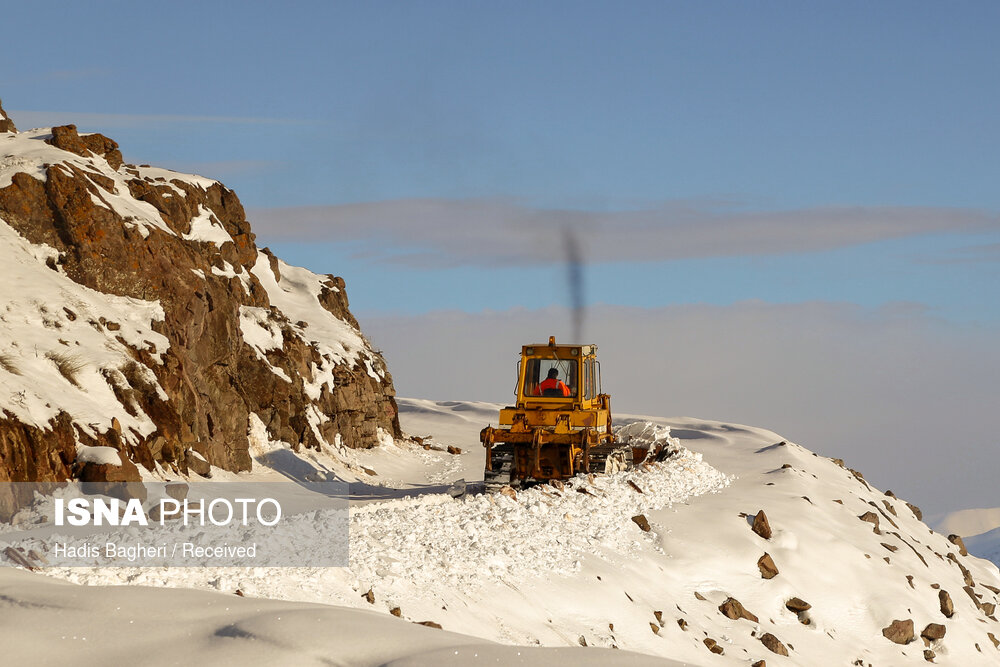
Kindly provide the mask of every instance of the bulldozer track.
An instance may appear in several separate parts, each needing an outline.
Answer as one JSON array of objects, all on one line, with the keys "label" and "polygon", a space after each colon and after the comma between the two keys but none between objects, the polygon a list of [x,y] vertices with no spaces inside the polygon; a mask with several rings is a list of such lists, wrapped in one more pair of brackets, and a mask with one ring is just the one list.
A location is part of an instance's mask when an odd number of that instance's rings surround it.
[{"label": "bulldozer track", "polygon": [[[514,452],[513,444],[499,444],[492,447],[491,470],[484,471],[484,490],[488,493],[495,493],[505,486],[521,487],[521,481],[512,479]],[[611,474],[633,468],[631,447],[626,446],[607,444],[590,447],[590,472],[600,474]],[[527,480],[527,484],[543,483],[541,480]]]},{"label": "bulldozer track", "polygon": [[513,446],[508,444],[493,445],[491,456],[491,470],[484,471],[484,484],[486,492],[494,492],[506,485],[510,485],[512,481],[511,476],[514,454]]}]

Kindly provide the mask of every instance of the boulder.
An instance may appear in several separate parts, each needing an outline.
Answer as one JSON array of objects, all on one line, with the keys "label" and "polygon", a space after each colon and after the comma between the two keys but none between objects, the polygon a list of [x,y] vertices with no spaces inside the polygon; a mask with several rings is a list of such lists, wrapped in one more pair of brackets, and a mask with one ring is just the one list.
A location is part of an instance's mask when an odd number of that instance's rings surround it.
[{"label": "boulder", "polygon": [[968,552],[961,537],[956,534],[950,534],[947,538],[949,542],[950,542],[959,548],[959,553],[963,556],[967,556]]},{"label": "boulder", "polygon": [[8,117],[2,106],[2,101],[0,101],[0,132],[17,132],[17,130],[12,119]]},{"label": "boulder", "polygon": [[125,455],[118,453],[122,464],[88,462],[83,464],[77,475],[82,485],[83,492],[89,494],[98,494],[127,500],[131,498],[137,498],[143,501],[147,500],[148,494],[137,467]]},{"label": "boulder", "polygon": [[640,514],[640,515],[633,516],[631,520],[644,532],[649,532],[651,529],[648,521],[645,516]]},{"label": "boulder", "polygon": [[760,640],[767,649],[776,654],[784,656],[789,656],[788,651],[784,644],[776,637],[770,633],[765,633],[760,638]]},{"label": "boulder", "polygon": [[939,601],[941,613],[946,617],[951,618],[954,613],[954,605],[949,593],[945,590],[939,590]]},{"label": "boulder", "polygon": [[747,610],[736,598],[729,597],[720,605],[719,610],[725,616],[733,620],[745,619],[755,623],[759,622],[759,618],[755,615]]},{"label": "boulder", "polygon": [[770,539],[772,535],[772,530],[769,524],[769,522],[763,510],[759,510],[755,516],[753,521],[752,528],[753,532],[765,539]]},{"label": "boulder", "polygon": [[908,644],[915,640],[913,620],[907,619],[903,620],[895,620],[888,626],[882,629],[883,636],[894,643],[903,645]]},{"label": "boulder", "polygon": [[167,483],[164,490],[167,495],[175,500],[180,501],[184,500],[186,498],[189,488],[186,483],[181,483],[175,482],[173,483]]},{"label": "boulder", "polygon": [[806,611],[810,609],[812,605],[797,597],[792,597],[785,602],[786,608],[791,611],[797,613]]},{"label": "boulder", "polygon": [[706,638],[702,641],[711,653],[720,655],[724,654],[724,648],[717,643],[717,641],[711,638]]},{"label": "boulder", "polygon": [[190,471],[204,477],[211,477],[211,465],[206,459],[193,448],[190,448],[185,451],[185,463]]},{"label": "boulder", "polygon": [[943,639],[946,633],[946,626],[942,625],[943,624],[929,623],[921,633],[921,637],[929,641],[933,641]]},{"label": "boulder", "polygon": [[756,562],[762,578],[766,579],[770,579],[776,576],[779,572],[771,556],[765,552],[761,558]]}]

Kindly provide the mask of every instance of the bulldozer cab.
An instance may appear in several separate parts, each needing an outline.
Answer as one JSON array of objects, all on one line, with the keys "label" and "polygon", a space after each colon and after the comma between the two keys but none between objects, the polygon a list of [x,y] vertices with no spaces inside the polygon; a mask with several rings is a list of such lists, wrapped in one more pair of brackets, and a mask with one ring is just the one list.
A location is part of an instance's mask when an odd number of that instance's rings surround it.
[{"label": "bulldozer cab", "polygon": [[561,405],[571,406],[581,409],[592,409],[598,407],[594,404],[600,392],[600,366],[596,359],[596,345],[556,345],[553,337],[547,344],[529,345],[523,347],[521,358],[516,395],[518,408],[555,408]]}]

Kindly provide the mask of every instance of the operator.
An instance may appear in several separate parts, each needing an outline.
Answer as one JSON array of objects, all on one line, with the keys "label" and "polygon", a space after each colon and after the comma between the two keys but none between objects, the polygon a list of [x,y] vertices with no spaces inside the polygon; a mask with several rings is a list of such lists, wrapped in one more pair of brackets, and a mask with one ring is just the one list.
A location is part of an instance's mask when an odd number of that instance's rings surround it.
[{"label": "operator", "polygon": [[549,369],[546,380],[540,383],[534,392],[536,396],[545,394],[547,390],[556,390],[556,395],[560,395],[567,397],[571,395],[570,389],[565,383],[558,379],[558,369],[554,367]]}]

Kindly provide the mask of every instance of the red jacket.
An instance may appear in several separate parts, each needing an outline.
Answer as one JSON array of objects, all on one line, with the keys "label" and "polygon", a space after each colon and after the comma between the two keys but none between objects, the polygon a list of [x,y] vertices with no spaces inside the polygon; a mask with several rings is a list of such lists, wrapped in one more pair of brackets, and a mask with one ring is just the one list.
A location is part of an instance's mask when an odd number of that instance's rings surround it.
[{"label": "red jacket", "polygon": [[535,393],[536,396],[542,395],[545,390],[557,389],[561,392],[562,396],[567,397],[571,395],[569,387],[564,383],[562,381],[555,378],[547,378],[536,388]]}]

